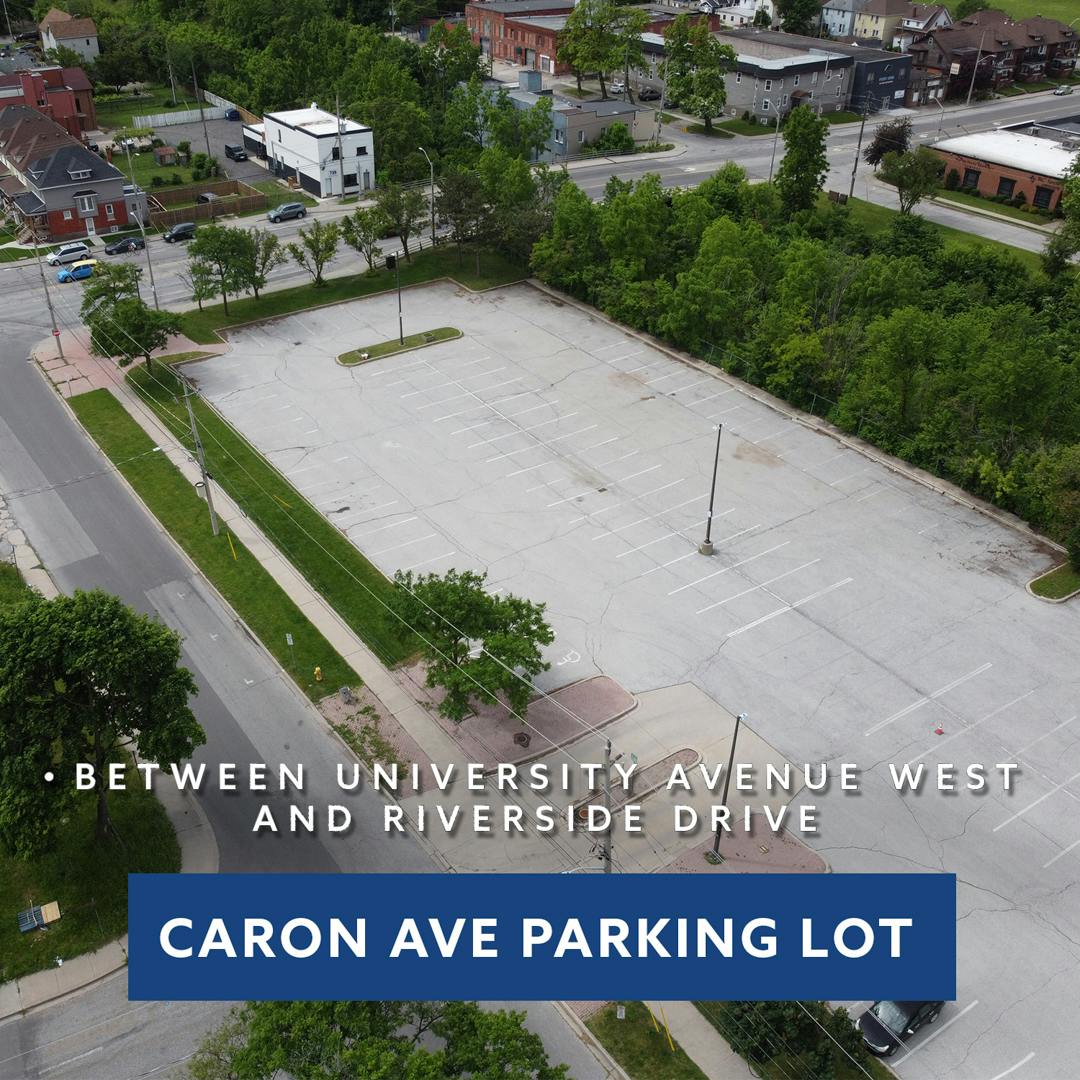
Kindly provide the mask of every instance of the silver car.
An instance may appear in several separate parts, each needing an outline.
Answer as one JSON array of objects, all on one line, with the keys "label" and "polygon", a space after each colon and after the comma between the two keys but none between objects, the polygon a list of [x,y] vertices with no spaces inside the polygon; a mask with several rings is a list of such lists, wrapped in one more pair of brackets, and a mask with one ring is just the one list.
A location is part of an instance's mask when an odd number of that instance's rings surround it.
[{"label": "silver car", "polygon": [[63,245],[46,256],[46,260],[49,265],[54,266],[72,263],[88,258],[91,254],[91,248],[84,242],[76,242]]}]

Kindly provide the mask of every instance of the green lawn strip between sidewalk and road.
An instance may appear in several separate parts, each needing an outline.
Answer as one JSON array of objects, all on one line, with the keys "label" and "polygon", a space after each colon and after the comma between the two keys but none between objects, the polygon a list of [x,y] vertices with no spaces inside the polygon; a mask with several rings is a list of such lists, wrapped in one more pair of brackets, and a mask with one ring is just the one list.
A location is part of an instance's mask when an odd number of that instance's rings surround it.
[{"label": "green lawn strip between sidewalk and road", "polygon": [[1008,217],[1031,226],[1042,226],[1053,220],[1052,215],[1033,209],[1026,209],[1006,203],[1002,203],[963,191],[951,191],[943,189],[934,196],[936,201],[950,203],[961,206],[967,206]]},{"label": "green lawn strip between sidewalk and road", "polygon": [[[708,1080],[703,1072],[676,1043],[673,1051],[662,1024],[658,1032],[646,1005],[639,1000],[616,1003],[610,1003],[586,1021],[589,1030],[633,1080]],[[625,1006],[625,1019],[619,1020],[616,1013],[617,1003]]]},{"label": "green lawn strip between sidewalk and road", "polygon": [[[708,131],[703,124],[695,124],[686,125],[685,130],[688,133],[709,137],[724,139],[732,138],[736,134],[757,134],[757,132],[746,130],[737,131],[729,129],[727,125],[715,125]],[[731,121],[730,123],[741,123],[738,121]],[[757,125],[747,125],[748,128]],[[761,134],[767,130],[763,128]]]},{"label": "green lawn strip between sidewalk and road", "polygon": [[29,586],[24,582],[20,573],[16,566],[11,563],[0,562],[0,607],[24,599],[29,591]]},{"label": "green lawn strip between sidewalk and road", "polygon": [[[265,536],[383,662],[391,666],[408,658],[415,650],[415,644],[385,607],[394,586],[387,577],[363,556],[351,541],[301,494],[209,404],[197,396],[191,399],[203,442],[207,471],[261,530]],[[140,366],[127,376],[130,385],[189,452],[193,450],[186,412],[175,405],[174,394],[183,393],[179,379],[173,372],[156,367],[152,373]],[[283,624],[274,630],[285,649],[284,632],[291,628]],[[307,657],[303,661],[306,672],[320,660]],[[332,688],[343,684],[332,679],[325,663],[323,668]],[[272,647],[279,660],[284,658]]]},{"label": "green lawn strip between sidewalk and road", "polygon": [[[108,390],[101,389],[71,398],[70,404],[85,428],[166,529],[308,697],[315,701],[342,685],[358,686],[360,679],[243,544],[223,528],[217,538],[212,535],[206,504],[191,484],[163,453],[152,453],[154,443]],[[324,682],[314,680],[314,667],[321,666]],[[293,636],[294,647],[287,646],[286,632]],[[170,411],[178,409],[170,399]]]},{"label": "green lawn strip between sidewalk and road", "polygon": [[267,196],[267,202],[266,211],[285,203],[300,202],[306,207],[316,206],[318,201],[299,190],[292,190],[273,180],[263,180],[255,181],[248,180],[243,181]]},{"label": "green lawn strip between sidewalk and road", "polygon": [[[58,958],[66,961],[99,948],[123,935],[127,929],[127,873],[173,873],[181,871],[180,849],[173,828],[159,800],[140,786],[131,785],[128,790],[111,792],[108,805],[115,835],[103,844],[95,839],[97,793],[87,792],[78,797],[73,814],[58,834],[58,847],[47,854],[26,860],[0,855],[0,983],[55,967]],[[15,914],[32,906],[56,901],[62,917],[46,928],[20,933]]]},{"label": "green lawn strip between sidewalk and road", "polygon": [[1062,599],[1080,590],[1080,572],[1068,562],[1033,580],[1030,584],[1030,588],[1035,595],[1048,599]]},{"label": "green lawn strip between sidewalk and road", "polygon": [[452,327],[442,327],[433,330],[405,336],[403,341],[397,338],[378,344],[349,351],[338,356],[338,363],[347,366],[373,361],[381,358],[415,350],[438,342],[460,338],[462,334],[460,330]]},{"label": "green lawn strip between sidewalk and road", "polygon": [[[233,326],[269,319],[323,305],[366,297],[395,288],[395,274],[381,267],[374,272],[327,279],[322,288],[309,284],[262,294],[259,299],[249,298],[231,301],[227,315],[221,305],[204,305],[203,311],[191,310],[183,314],[184,333],[197,344],[216,344],[222,341],[216,331]],[[522,280],[529,275],[527,270],[496,253],[482,253],[480,257],[480,274],[475,273],[475,259],[471,253],[463,258],[448,247],[415,253],[412,262],[399,260],[400,280],[403,287],[449,278],[473,290],[481,290]],[[406,306],[406,321],[410,317]]]}]

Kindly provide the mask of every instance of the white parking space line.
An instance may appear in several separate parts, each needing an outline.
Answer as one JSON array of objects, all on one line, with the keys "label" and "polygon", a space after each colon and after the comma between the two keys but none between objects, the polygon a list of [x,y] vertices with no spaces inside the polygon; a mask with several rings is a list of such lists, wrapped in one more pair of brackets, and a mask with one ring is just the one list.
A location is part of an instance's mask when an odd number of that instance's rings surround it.
[{"label": "white parking space line", "polygon": [[322,467],[319,463],[316,463],[285,472],[284,475],[288,477],[294,476],[307,471]]},{"label": "white parking space line", "polygon": [[895,721],[904,717],[986,671],[993,667],[992,662],[988,662],[932,693],[921,698],[878,723],[865,732],[866,736],[872,735]]},{"label": "white parking space line", "polygon": [[922,1050],[961,1018],[978,1005],[979,1001],[975,999],[959,1013],[943,1024],[933,1033],[921,1041],[919,1045],[911,1049],[904,1047],[906,1055],[899,1061],[906,1062],[916,1053]]},{"label": "white parking space line", "polygon": [[657,464],[624,477],[615,479],[614,483],[624,483],[630,480],[652,472],[662,467],[662,464]]},{"label": "white parking space line", "polygon": [[[747,558],[678,587],[668,592],[668,596],[675,595],[737,568],[788,545],[791,541],[785,541],[772,547]],[[748,529],[741,532],[752,531]],[[735,536],[743,534],[738,532]]]},{"label": "white parking space line", "polygon": [[650,386],[657,382],[662,381],[680,374],[684,370],[680,367],[679,369],[667,373],[653,378],[649,380],[645,381],[644,385]]},{"label": "white parking space line", "polygon": [[677,531],[673,531],[623,552],[616,555],[616,559],[620,559],[672,538],[683,535]]},{"label": "white parking space line", "polygon": [[666,568],[693,556],[700,554],[696,547],[683,555],[675,558],[644,571],[639,577],[643,577],[655,572]]},{"label": "white parking space line", "polygon": [[758,445],[759,443],[773,439],[783,434],[789,430],[790,425],[786,425],[785,428],[776,431],[768,435],[760,437],[760,438],[753,440],[752,445]]},{"label": "white parking space line", "polygon": [[588,517],[595,517],[634,502],[651,496],[684,482],[686,478],[681,478],[637,495],[633,495],[628,499],[623,499],[575,519],[570,523],[573,524]]},{"label": "white parking space line", "polygon": [[1018,819],[1053,795],[1065,788],[1071,783],[1080,777],[1080,770],[1064,781],[1056,785],[1044,794],[1010,817],[992,829],[995,833]]},{"label": "white parking space line", "polygon": [[688,406],[692,406],[706,403],[733,392],[738,388],[731,387],[727,389],[686,403]]},{"label": "white parking space line", "polygon": [[498,422],[494,419],[490,419],[470,425],[463,428],[456,429],[450,433],[453,436],[471,431]]},{"label": "white parking space line", "polygon": [[355,534],[351,534],[351,538],[358,539],[386,530],[393,529],[420,519],[416,516],[411,516],[389,524],[382,525],[376,528]]},{"label": "white parking space line", "polygon": [[[705,493],[690,498],[674,506],[645,517],[640,518],[630,523],[618,527],[610,528],[605,532],[590,538],[593,542],[609,538],[625,530],[655,519],[663,515],[705,498]],[[731,508],[721,513],[714,513],[714,520],[733,512],[735,508]]]},{"label": "white parking space line", "polygon": [[754,628],[778,616],[794,610],[804,605],[852,582],[854,578],[846,578],[810,595],[774,611],[754,621],[727,633],[726,638],[737,636]]},{"label": "white parking space line", "polygon": [[419,406],[417,411],[423,411],[430,408],[434,408],[464,397],[475,397],[480,393],[499,388],[521,381],[525,376],[518,376],[492,385],[474,390],[468,390],[458,394]]},{"label": "white parking space line", "polygon": [[866,501],[890,490],[887,486],[882,486],[859,496],[852,501],[859,502]]},{"label": "white parking space line", "polygon": [[704,384],[713,382],[713,378],[705,378],[667,392],[669,396],[673,396],[682,392]]},{"label": "white parking space line", "polygon": [[1015,1072],[1028,1063],[1037,1055],[1032,1051],[1014,1065],[993,1077],[991,1080],[1001,1080]]},{"label": "white parking space line", "polygon": [[598,469],[603,469],[637,455],[641,452],[638,450],[632,450],[606,462],[597,464],[595,467]]},{"label": "white parking space line", "polygon": [[583,448],[580,452],[584,453],[619,440],[621,436],[615,436],[594,444],[593,444],[588,447]]},{"label": "white parking space line", "polygon": [[821,561],[820,557],[810,561],[776,576],[766,581],[702,608],[694,613],[699,615],[756,591],[794,574]]},{"label": "white parking space line", "polygon": [[621,346],[626,344],[621,340],[616,342],[594,347],[591,352],[594,353]]},{"label": "white parking space line", "polygon": [[486,445],[539,429],[543,427],[563,421],[579,414],[576,410],[563,416],[558,416],[528,427],[522,428],[468,445],[468,450],[481,446]]},{"label": "white parking space line", "polygon": [[1080,838],[1060,851],[1043,865],[1042,869],[1046,869],[1080,845]]},{"label": "white parking space line", "polygon": [[545,401],[515,413],[507,414],[507,419],[514,419],[518,417],[546,407],[552,407],[557,404],[559,399],[554,399],[551,401]]},{"label": "white parking space line", "polygon": [[554,460],[551,460],[523,468],[507,474],[506,478],[510,478],[556,463]]},{"label": "white parking space line", "polygon": [[937,739],[931,748],[906,763],[907,767],[916,764],[931,754],[937,752],[940,748],[956,739],[968,734],[977,727],[1006,710],[1011,708],[1028,697],[1035,692],[1033,689],[1002,705],[978,720],[950,736],[943,738]]},{"label": "white parking space line", "polygon": [[549,446],[566,439],[571,438],[597,428],[599,424],[592,424],[573,432],[558,436],[541,445]]},{"label": "white parking space line", "polygon": [[1057,725],[1049,731],[1033,740],[1014,752],[1018,756],[1023,754],[1044,739],[1054,734],[1058,731],[1067,726],[1077,719],[1076,714],[1067,720]]},{"label": "white parking space line", "polygon": [[406,572],[424,566],[429,565],[433,563],[438,562],[457,554],[457,550],[452,550],[436,557],[418,562],[402,569]]},{"label": "white parking space line", "polygon": [[853,473],[844,476],[830,483],[828,486],[834,487],[849,480],[861,475],[870,470],[873,466],[868,466]]},{"label": "white parking space line", "polygon": [[925,528],[918,531],[917,535],[923,535],[928,532],[939,527],[945,523],[941,521],[939,521]]},{"label": "white parking space line", "polygon": [[548,504],[545,508],[549,509],[595,493],[600,489],[594,487],[584,491],[555,501]]},{"label": "white parking space line", "polygon": [[370,553],[370,557],[374,557],[394,551],[436,537],[438,533],[431,533],[396,545],[375,551]]}]

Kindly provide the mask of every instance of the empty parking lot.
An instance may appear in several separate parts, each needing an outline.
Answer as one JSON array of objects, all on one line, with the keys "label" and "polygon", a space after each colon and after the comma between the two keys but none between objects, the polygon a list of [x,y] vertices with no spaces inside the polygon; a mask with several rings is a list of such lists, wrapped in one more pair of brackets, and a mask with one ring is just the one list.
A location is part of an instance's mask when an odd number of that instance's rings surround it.
[{"label": "empty parking lot", "polygon": [[[546,601],[557,635],[546,687],[602,669],[636,692],[693,681],[733,712],[747,711],[756,730],[792,761],[856,761],[868,771],[861,796],[823,798],[823,830],[815,845],[838,870],[949,870],[959,874],[959,1002],[942,1016],[951,1027],[896,1063],[903,1077],[1071,1077],[1077,1052],[1070,999],[1080,988],[1078,879],[1080,758],[1075,607],[1042,605],[1022,587],[1049,559],[1024,537],[919,485],[760,402],[717,372],[695,368],[525,284],[477,296],[440,283],[405,292],[405,332],[455,325],[463,338],[360,367],[342,368],[337,354],[397,336],[397,300],[392,294],[295,316],[233,333],[228,356],[188,368],[210,400],[383,570],[486,569],[492,586]],[[883,762],[1021,762],[1015,794],[899,797],[885,786]],[[717,424],[723,425],[711,559],[696,552],[704,533]]]}]

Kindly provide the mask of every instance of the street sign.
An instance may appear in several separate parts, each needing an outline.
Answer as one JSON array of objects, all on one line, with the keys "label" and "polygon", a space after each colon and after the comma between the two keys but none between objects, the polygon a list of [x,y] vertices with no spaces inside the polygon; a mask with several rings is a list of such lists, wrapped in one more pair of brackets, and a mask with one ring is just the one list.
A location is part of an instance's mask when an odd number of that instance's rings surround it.
[{"label": "street sign", "polygon": [[286,641],[288,646],[293,647],[294,643],[293,637],[291,633],[286,633]]}]

